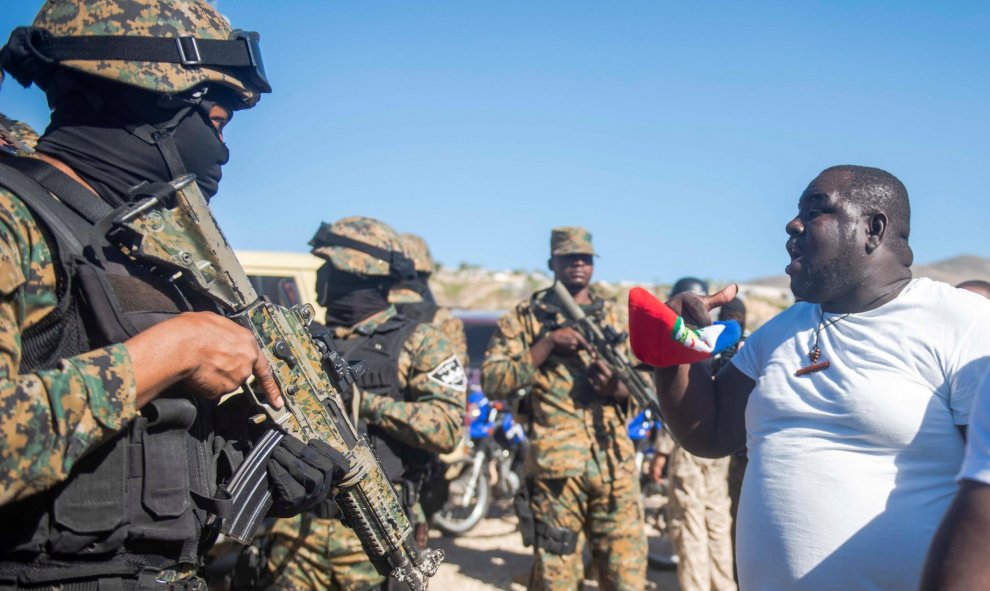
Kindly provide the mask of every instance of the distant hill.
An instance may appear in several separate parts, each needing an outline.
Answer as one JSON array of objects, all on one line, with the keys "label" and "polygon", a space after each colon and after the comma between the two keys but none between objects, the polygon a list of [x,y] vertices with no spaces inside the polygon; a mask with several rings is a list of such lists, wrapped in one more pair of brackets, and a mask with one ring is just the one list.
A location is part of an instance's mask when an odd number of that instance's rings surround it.
[{"label": "distant hill", "polygon": [[[537,290],[551,286],[552,280],[547,272],[535,270],[492,271],[473,265],[462,265],[456,269],[441,267],[434,274],[431,280],[432,288],[439,304],[458,308],[494,310],[507,310]],[[746,302],[748,313],[747,324],[751,331],[794,302],[789,287],[789,278],[785,275],[753,279],[739,284],[741,298]],[[928,277],[955,285],[967,279],[990,279],[990,259],[973,255],[963,255],[930,264],[913,266],[914,275]],[[651,284],[625,281],[616,283],[596,282],[621,305],[626,305],[628,290],[637,285],[653,291],[658,297],[665,298],[670,288],[670,284]],[[721,285],[713,285],[714,290]]]},{"label": "distant hill", "polygon": [[[990,258],[973,255],[962,255],[929,264],[916,264],[911,268],[915,277],[925,277],[955,285],[966,280],[975,279],[990,280]],[[789,286],[789,279],[787,275],[781,275],[754,279],[746,283],[771,287],[785,288]]]},{"label": "distant hill", "polygon": [[[430,282],[435,296],[440,304],[457,308],[481,310],[508,310],[537,290],[549,287],[553,280],[547,272],[533,270],[493,271],[470,265],[463,265],[456,269],[441,267],[433,275]],[[788,287],[740,284],[740,295],[748,305],[748,328],[754,329],[789,305],[793,300]],[[621,306],[627,305],[628,292],[634,285],[648,289],[661,298],[666,298],[671,285],[625,282],[596,282],[597,286]],[[722,287],[714,284],[713,289]]]}]

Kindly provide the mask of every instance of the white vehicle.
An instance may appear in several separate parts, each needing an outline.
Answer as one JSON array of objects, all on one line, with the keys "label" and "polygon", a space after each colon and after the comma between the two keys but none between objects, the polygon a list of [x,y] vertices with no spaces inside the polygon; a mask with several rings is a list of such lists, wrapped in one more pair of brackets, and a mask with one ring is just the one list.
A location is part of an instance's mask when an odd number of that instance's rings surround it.
[{"label": "white vehicle", "polygon": [[321,323],[325,317],[325,309],[317,303],[316,284],[316,273],[324,261],[316,256],[306,253],[255,251],[237,251],[236,254],[254,287],[260,295],[267,296],[273,303],[288,307],[303,303],[310,303],[316,311],[315,319]]}]

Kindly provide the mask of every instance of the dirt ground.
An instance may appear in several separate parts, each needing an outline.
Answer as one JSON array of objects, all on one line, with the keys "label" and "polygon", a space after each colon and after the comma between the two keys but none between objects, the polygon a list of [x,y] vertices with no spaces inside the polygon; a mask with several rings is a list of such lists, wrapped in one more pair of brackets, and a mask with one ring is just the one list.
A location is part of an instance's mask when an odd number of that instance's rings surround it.
[{"label": "dirt ground", "polygon": [[[489,517],[466,535],[459,537],[446,537],[436,530],[431,531],[431,547],[444,549],[446,558],[430,585],[432,591],[475,591],[500,590],[524,591],[531,563],[531,548],[524,547],[517,529],[516,517],[509,507],[492,507]],[[678,587],[675,572],[649,568],[648,573],[649,587],[655,591],[677,591]],[[646,526],[652,552],[669,551],[669,545],[652,527]]]}]

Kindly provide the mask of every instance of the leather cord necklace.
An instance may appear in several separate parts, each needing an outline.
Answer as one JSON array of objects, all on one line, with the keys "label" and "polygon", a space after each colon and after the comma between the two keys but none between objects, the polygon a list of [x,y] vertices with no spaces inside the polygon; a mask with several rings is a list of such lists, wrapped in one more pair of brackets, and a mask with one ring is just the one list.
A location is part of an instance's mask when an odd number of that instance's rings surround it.
[{"label": "leather cord necklace", "polygon": [[828,360],[820,360],[821,354],[820,345],[820,336],[823,330],[847,317],[852,313],[847,313],[832,320],[827,323],[824,322],[824,309],[821,309],[820,318],[815,335],[814,345],[809,351],[808,355],[810,364],[795,371],[794,375],[798,377],[829,368],[830,364]]}]

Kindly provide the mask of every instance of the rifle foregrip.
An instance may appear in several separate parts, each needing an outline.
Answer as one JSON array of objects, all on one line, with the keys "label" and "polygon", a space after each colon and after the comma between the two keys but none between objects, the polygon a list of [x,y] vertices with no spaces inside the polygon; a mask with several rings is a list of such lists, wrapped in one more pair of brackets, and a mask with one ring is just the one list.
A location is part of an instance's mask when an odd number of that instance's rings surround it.
[{"label": "rifle foregrip", "polygon": [[335,501],[344,515],[344,519],[357,535],[370,559],[377,570],[407,584],[414,591],[426,591],[429,579],[435,574],[444,557],[442,550],[427,550],[421,553],[415,541],[413,529],[396,495],[393,487],[375,461],[373,452],[364,438],[347,454],[353,470],[339,484]]}]

